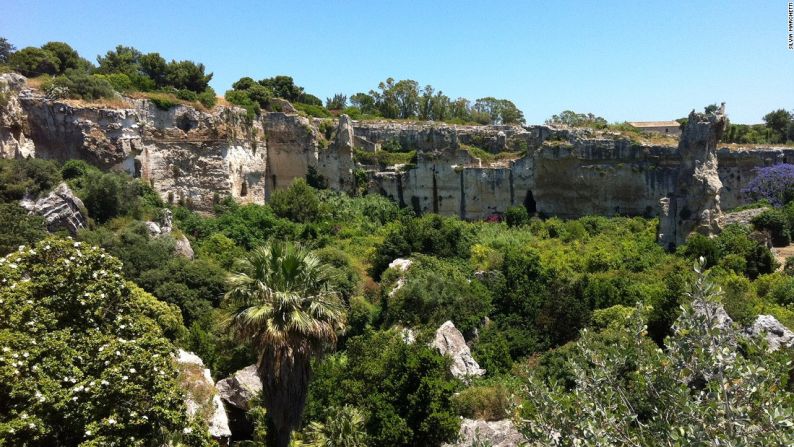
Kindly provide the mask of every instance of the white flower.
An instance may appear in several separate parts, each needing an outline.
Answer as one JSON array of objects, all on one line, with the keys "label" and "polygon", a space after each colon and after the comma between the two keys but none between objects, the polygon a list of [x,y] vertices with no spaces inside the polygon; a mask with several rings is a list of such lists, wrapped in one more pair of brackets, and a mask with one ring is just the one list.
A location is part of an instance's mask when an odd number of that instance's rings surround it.
[{"label": "white flower", "polygon": [[148,416],[144,415],[141,417],[145,420],[148,420]]},{"label": "white flower", "polygon": [[127,375],[123,375],[122,378],[122,380],[127,380],[128,378],[128,376]]},{"label": "white flower", "polygon": [[101,383],[101,385],[105,386],[109,385],[109,382],[103,379],[100,383]]},{"label": "white flower", "polygon": [[76,397],[75,395],[73,398],[72,396],[72,401],[77,401],[78,399],[77,395]]},{"label": "white flower", "polygon": [[28,352],[24,352],[23,355],[24,358],[28,358],[29,357],[29,353]]},{"label": "white flower", "polygon": [[35,423],[30,423],[29,426],[29,428],[34,429],[36,427]]},{"label": "white flower", "polygon": [[21,251],[19,252],[23,251],[25,246],[24,245],[20,245],[18,248],[18,251]]},{"label": "white flower", "polygon": [[86,437],[87,435],[87,437],[92,435],[92,432],[90,430],[86,430],[85,435]]},{"label": "white flower", "polygon": [[20,415],[21,419],[25,420],[28,419],[29,416],[25,413],[24,412]]},{"label": "white flower", "polygon": [[120,356],[121,355],[120,351],[116,350],[115,353],[116,356]]},{"label": "white flower", "polygon": [[81,244],[80,242],[76,242],[72,245],[75,247],[79,247]]},{"label": "white flower", "polygon": [[189,434],[192,433],[192,428],[190,427],[186,427],[183,429],[183,433],[185,434]]},{"label": "white flower", "polygon": [[10,263],[9,266],[11,269],[16,269],[18,267],[17,264],[13,263]]},{"label": "white flower", "polygon": [[108,366],[110,362],[106,360],[104,363],[105,366]]},{"label": "white flower", "polygon": [[133,374],[137,373],[136,369],[135,368],[131,368],[130,367],[129,372]]},{"label": "white flower", "polygon": [[3,352],[9,352],[10,350],[10,348],[6,346],[5,345],[2,349]]},{"label": "white flower", "polygon": [[51,248],[49,244],[47,244],[44,248],[45,250],[49,250]]},{"label": "white flower", "polygon": [[108,418],[107,422],[109,425],[113,425],[116,424],[117,421],[116,420],[112,418]]}]

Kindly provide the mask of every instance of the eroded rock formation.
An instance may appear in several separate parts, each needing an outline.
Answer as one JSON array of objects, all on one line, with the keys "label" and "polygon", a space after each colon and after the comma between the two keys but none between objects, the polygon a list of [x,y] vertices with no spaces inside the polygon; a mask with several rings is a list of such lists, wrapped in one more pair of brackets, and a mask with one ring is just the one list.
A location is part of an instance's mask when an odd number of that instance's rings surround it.
[{"label": "eroded rock formation", "polygon": [[674,190],[666,197],[661,200],[659,242],[670,249],[685,242],[690,233],[694,231],[707,235],[719,233],[719,221],[721,213],[720,202],[720,192],[723,188],[718,169],[717,146],[727,123],[723,106],[714,113],[703,114],[691,111],[679,141],[678,150],[681,158]]},{"label": "eroded rock formation", "polygon": [[222,445],[227,445],[231,436],[228,420],[223,403],[214,386],[209,369],[205,368],[203,361],[196,354],[179,349],[176,358],[180,373],[180,382],[185,394],[185,401],[187,408],[187,413],[190,418],[197,417],[204,417],[209,427],[209,433]]},{"label": "eroded rock formation", "polygon": [[748,335],[762,337],[766,340],[770,351],[775,351],[781,348],[790,348],[794,347],[794,333],[787,328],[774,317],[770,315],[759,315],[750,327],[746,328],[745,331]]},{"label": "eroded rock formation", "polygon": [[450,444],[444,444],[444,447],[469,447],[475,445],[488,445],[494,447],[517,447],[522,445],[526,442],[523,436],[515,427],[511,420],[491,421],[468,419],[462,419],[457,442]]},{"label": "eroded rock formation", "polygon": [[60,230],[67,230],[72,235],[76,235],[79,230],[87,227],[86,219],[83,213],[85,209],[83,203],[71,190],[66,183],[61,183],[52,191],[46,196],[34,201],[26,199],[21,201],[20,205],[26,209],[31,213],[37,214],[43,217],[48,231],[53,232]]},{"label": "eroded rock formation", "polygon": [[447,321],[439,327],[431,344],[432,347],[436,349],[443,355],[446,355],[452,358],[451,372],[455,377],[464,379],[484,375],[486,371],[480,367],[476,361],[472,356],[463,336],[451,321]]}]

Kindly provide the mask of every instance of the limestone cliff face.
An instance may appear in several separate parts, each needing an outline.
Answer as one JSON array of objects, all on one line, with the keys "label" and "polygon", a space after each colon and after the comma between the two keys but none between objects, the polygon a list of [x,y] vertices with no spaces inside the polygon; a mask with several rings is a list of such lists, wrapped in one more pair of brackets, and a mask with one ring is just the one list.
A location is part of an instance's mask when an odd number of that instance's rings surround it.
[{"label": "limestone cliff face", "polygon": [[[208,111],[181,105],[163,111],[146,99],[124,99],[122,109],[49,99],[36,90],[27,88],[24,76],[3,73],[0,77],[0,156],[7,158],[30,156],[57,159],[83,159],[105,168],[123,169],[151,184],[166,201],[187,203],[200,210],[211,210],[214,201],[227,195],[243,203],[265,203],[272,191],[289,186],[297,178],[305,178],[310,172],[323,180],[330,188],[350,192],[364,186],[369,192],[382,194],[419,212],[434,212],[469,219],[482,219],[518,204],[545,215],[577,217],[589,214],[657,216],[660,212],[659,201],[677,190],[679,179],[694,171],[692,157],[685,161],[681,147],[639,144],[615,133],[562,129],[545,126],[465,126],[434,123],[356,122],[344,116],[334,122],[330,134],[319,131],[320,120],[310,120],[282,107],[287,113],[265,113],[250,121],[242,109],[220,105]],[[754,177],[753,168],[783,162],[794,163],[794,148],[717,148],[714,140],[709,145],[708,167],[716,167],[716,179],[722,184],[719,197],[722,208],[731,208],[745,202],[740,190]],[[379,167],[356,161],[356,153],[378,151],[395,142],[417,154],[409,166]],[[510,157],[490,162],[473,156],[466,147],[474,146],[492,154],[511,153]],[[355,185],[354,171],[364,170],[367,184]]]}]

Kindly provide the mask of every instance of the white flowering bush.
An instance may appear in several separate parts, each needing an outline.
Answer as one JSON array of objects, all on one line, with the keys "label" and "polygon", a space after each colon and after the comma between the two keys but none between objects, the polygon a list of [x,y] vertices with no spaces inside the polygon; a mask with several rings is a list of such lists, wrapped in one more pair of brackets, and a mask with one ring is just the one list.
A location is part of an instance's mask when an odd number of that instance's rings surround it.
[{"label": "white flowering bush", "polygon": [[183,329],[178,309],[160,302],[121,276],[121,262],[99,249],[69,240],[48,238],[30,247],[21,247],[0,260],[0,445],[52,446],[57,445],[97,446],[102,445],[132,446],[161,445],[188,426],[183,399],[177,384],[177,372],[172,355],[174,347],[169,338]]},{"label": "white flowering bush", "polygon": [[674,326],[675,334],[666,340],[666,350],[659,349],[646,337],[644,316],[648,310],[639,305],[623,327],[606,329],[600,333],[584,331],[566,366],[574,378],[574,389],[568,389],[554,382],[531,378],[526,389],[528,398],[521,411],[520,428],[532,445],[583,446],[794,446],[794,400],[788,380],[792,370],[792,352],[769,353],[753,340],[746,339],[720,318],[716,299],[720,292],[710,284],[701,264],[695,265],[698,277],[689,295],[693,301],[684,307]]}]

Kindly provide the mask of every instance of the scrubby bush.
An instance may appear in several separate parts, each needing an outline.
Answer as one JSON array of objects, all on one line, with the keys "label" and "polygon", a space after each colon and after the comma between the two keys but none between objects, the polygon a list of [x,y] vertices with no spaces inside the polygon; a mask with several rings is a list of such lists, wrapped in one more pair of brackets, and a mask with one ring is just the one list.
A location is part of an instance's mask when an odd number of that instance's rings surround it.
[{"label": "scrubby bush", "polygon": [[[89,74],[83,71],[70,69],[66,71],[64,75],[53,78],[50,83],[42,87],[52,96],[63,96],[71,98],[90,100],[94,100],[104,98],[112,98],[116,93],[109,81],[99,76]],[[55,94],[56,91],[60,93]]]},{"label": "scrubby bush", "polygon": [[463,334],[470,333],[481,325],[483,320],[491,311],[491,296],[487,289],[477,280],[471,277],[472,272],[457,263],[439,260],[428,256],[418,256],[407,272],[403,274],[402,286],[398,290],[382,301],[384,303],[383,318],[386,325],[401,324],[407,326],[427,325],[434,329],[450,319]]},{"label": "scrubby bush", "polygon": [[54,188],[62,180],[58,165],[50,160],[27,158],[25,159],[0,159],[0,202],[8,202],[20,200],[26,196],[34,199]]},{"label": "scrubby bush", "polygon": [[0,203],[0,234],[0,257],[16,249],[21,245],[29,245],[45,237],[47,233],[45,227],[43,218],[36,215],[29,215],[28,212],[16,203]]},{"label": "scrubby bush", "polygon": [[304,179],[298,178],[286,189],[275,191],[270,198],[269,205],[277,216],[289,219],[295,222],[303,223],[317,221],[322,218],[323,208],[316,190],[308,185]]},{"label": "scrubby bush", "polygon": [[505,220],[508,226],[513,227],[525,225],[529,222],[529,215],[527,211],[526,207],[518,205],[508,208],[505,213]]},{"label": "scrubby bush", "polygon": [[443,258],[468,258],[473,240],[473,232],[468,226],[456,219],[443,217],[436,215],[429,215],[416,219],[404,218],[395,223],[391,230],[382,243],[377,248],[373,256],[370,272],[374,277],[379,278],[390,262],[399,257],[405,257],[415,252],[432,255]]},{"label": "scrubby bush", "polygon": [[465,418],[491,421],[502,420],[510,417],[513,409],[516,405],[510,389],[502,383],[496,382],[492,384],[476,385],[465,389],[456,394],[453,399],[453,404],[456,410]]},{"label": "scrubby bush", "polygon": [[753,224],[758,230],[768,231],[771,237],[773,246],[787,246],[790,242],[790,229],[787,217],[781,210],[768,210],[752,219]]}]

